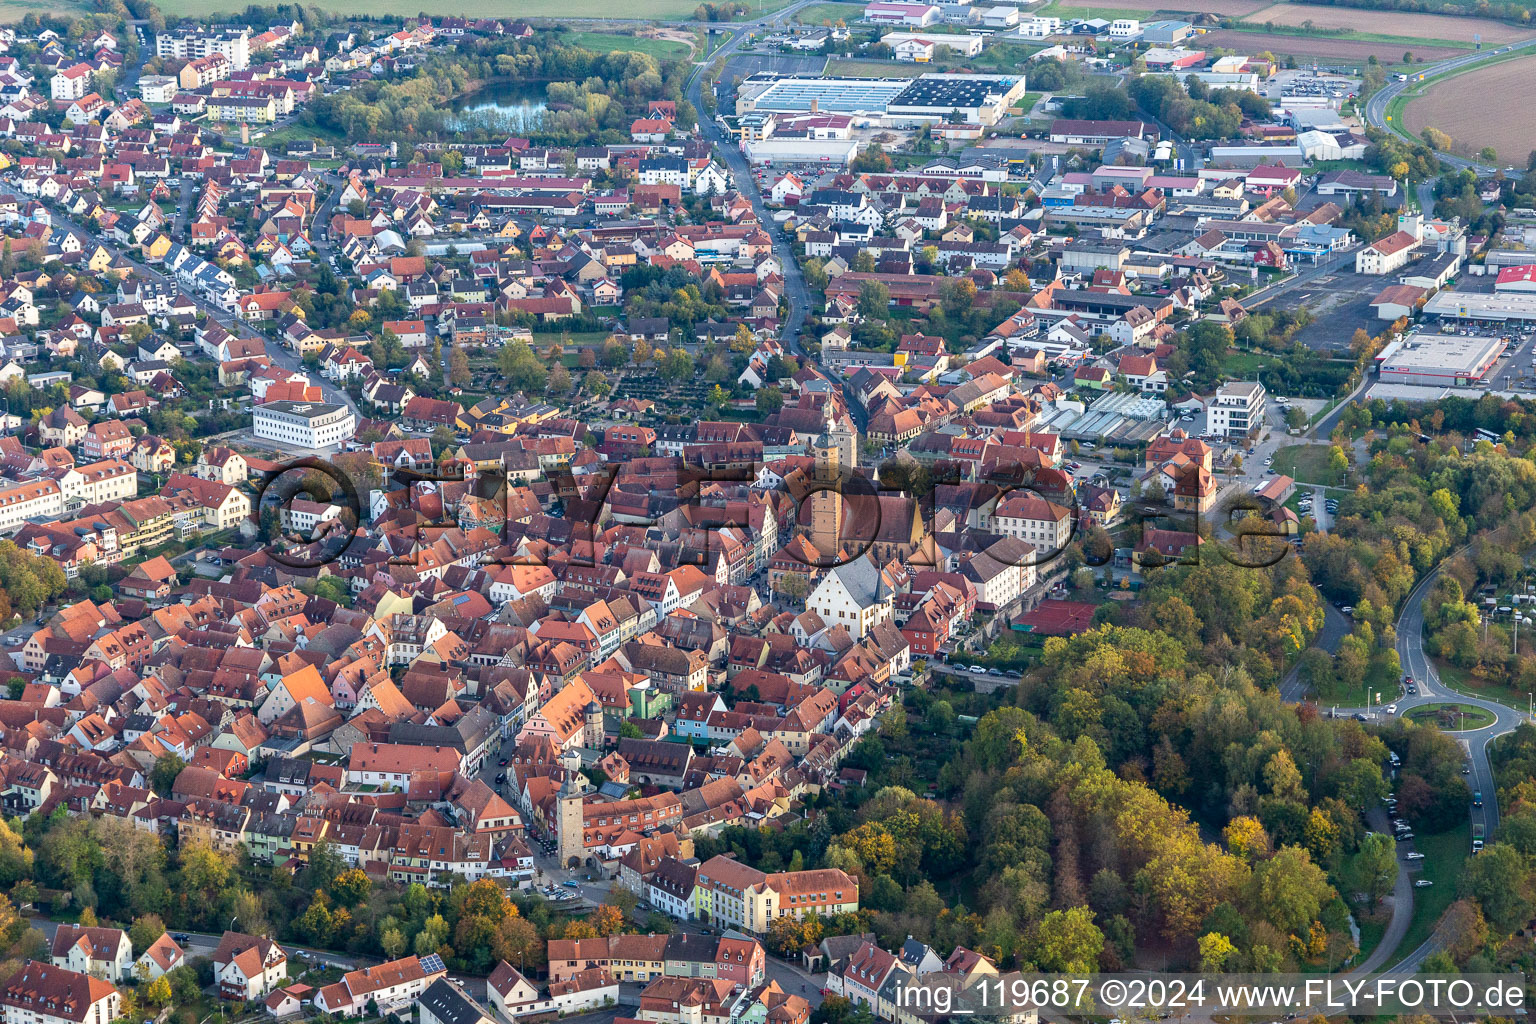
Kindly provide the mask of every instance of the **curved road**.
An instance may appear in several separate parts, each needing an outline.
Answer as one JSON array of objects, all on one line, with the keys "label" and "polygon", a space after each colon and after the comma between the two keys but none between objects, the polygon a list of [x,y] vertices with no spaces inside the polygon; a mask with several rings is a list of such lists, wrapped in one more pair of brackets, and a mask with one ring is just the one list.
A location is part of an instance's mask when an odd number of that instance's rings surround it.
[{"label": "curved road", "polygon": [[[1536,37],[1502,46],[1476,51],[1423,67],[1410,76],[1408,81],[1390,81],[1367,100],[1364,110],[1364,120],[1369,124],[1415,142],[1422,141],[1407,131],[1406,127],[1386,120],[1386,110],[1393,99],[1422,80],[1427,82],[1487,61],[1508,50],[1525,50],[1536,46]],[[1441,152],[1436,152],[1441,161],[1459,169],[1471,168],[1475,171],[1492,173],[1497,168]],[[1521,170],[1517,169],[1510,174],[1518,176]]]},{"label": "curved road", "polygon": [[[1422,578],[1407,597],[1396,623],[1397,649],[1404,673],[1413,677],[1418,691],[1414,696],[1382,694],[1383,703],[1396,703],[1399,714],[1419,706],[1452,701],[1477,707],[1494,715],[1494,722],[1484,728],[1448,733],[1466,746],[1471,773],[1466,777],[1470,788],[1483,794],[1483,807],[1469,809],[1472,823],[1483,825],[1485,839],[1490,841],[1500,821],[1488,746],[1493,740],[1514,730],[1527,716],[1501,703],[1455,692],[1441,681],[1423,646],[1423,615],[1420,601],[1442,571],[1438,566]],[[1354,970],[1365,973],[1376,971],[1395,954],[1411,922],[1413,899],[1407,862],[1400,859],[1400,871],[1393,895],[1393,917],[1373,954]],[[1439,939],[1433,935],[1390,969],[1393,974],[1414,973],[1425,958],[1439,949]],[[1303,689],[1293,669],[1281,686],[1282,698],[1292,701],[1301,699]],[[1324,646],[1337,643],[1331,606],[1329,620],[1320,636]],[[1336,708],[1340,715],[1367,712],[1367,708]],[[1383,828],[1386,816],[1374,810],[1376,828]]]}]

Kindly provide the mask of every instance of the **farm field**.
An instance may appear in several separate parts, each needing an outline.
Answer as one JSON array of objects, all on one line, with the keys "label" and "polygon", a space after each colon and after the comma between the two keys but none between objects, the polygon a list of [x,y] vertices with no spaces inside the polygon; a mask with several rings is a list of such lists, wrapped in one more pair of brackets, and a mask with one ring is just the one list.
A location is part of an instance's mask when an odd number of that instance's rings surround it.
[{"label": "farm field", "polygon": [[[1119,8],[1149,12],[1190,13],[1206,13],[1230,17],[1242,17],[1271,6],[1262,0],[1108,0],[1109,4]],[[1106,4],[1096,4],[1089,0],[1056,0],[1060,6],[1078,8],[1103,8]]]},{"label": "farm field", "polygon": [[1318,29],[1349,29],[1364,35],[1379,34],[1447,42],[1474,43],[1474,35],[1480,35],[1483,44],[1497,44],[1527,37],[1530,31],[1492,19],[1387,11],[1372,11],[1316,5],[1280,3],[1247,14],[1243,19],[1250,24],[1299,27],[1309,21]]},{"label": "farm field", "polygon": [[[452,0],[431,6],[432,14],[503,18],[604,19],[653,19],[690,20],[698,5],[697,0],[647,0],[633,5],[617,5],[607,0]],[[315,7],[343,15],[382,15],[413,17],[421,13],[422,5],[414,0],[319,0]],[[244,0],[166,0],[159,7],[168,18],[243,12],[249,4]],[[769,13],[787,6],[790,0],[762,0],[762,13]],[[52,0],[41,0],[21,8],[22,15],[30,9],[57,9]]]},{"label": "farm field", "polygon": [[1536,137],[1536,111],[1529,102],[1528,89],[1531,74],[1536,73],[1536,56],[1514,59],[1429,84],[1422,96],[1413,99],[1407,104],[1404,116],[1408,130],[1417,135],[1426,127],[1435,127],[1447,132],[1457,143],[1463,143],[1475,150],[1491,145],[1498,151],[1500,163],[1523,165]]},{"label": "farm field", "polygon": [[[1228,30],[1214,30],[1200,37],[1202,44],[1227,48],[1237,52],[1250,54],[1262,51],[1326,61],[1364,62],[1373,54],[1383,63],[1392,64],[1400,60],[1405,48],[1401,43],[1385,43],[1334,37]],[[1434,47],[1415,45],[1410,47],[1416,56],[1422,56],[1428,61],[1438,61],[1464,52],[1471,47]]]}]

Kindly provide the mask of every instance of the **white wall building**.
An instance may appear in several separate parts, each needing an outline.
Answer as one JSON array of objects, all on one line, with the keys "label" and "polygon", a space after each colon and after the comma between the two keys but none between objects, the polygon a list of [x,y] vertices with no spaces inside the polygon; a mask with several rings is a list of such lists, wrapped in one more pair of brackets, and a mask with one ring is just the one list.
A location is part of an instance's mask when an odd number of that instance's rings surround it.
[{"label": "white wall building", "polygon": [[1220,385],[1207,409],[1209,433],[1233,438],[1245,436],[1253,429],[1263,423],[1266,403],[1266,392],[1262,384],[1256,381],[1235,381]]},{"label": "white wall building", "polygon": [[317,449],[340,444],[352,438],[356,428],[355,416],[345,406],[321,403],[289,401],[278,401],[253,407],[253,433],[258,437],[304,448]]}]

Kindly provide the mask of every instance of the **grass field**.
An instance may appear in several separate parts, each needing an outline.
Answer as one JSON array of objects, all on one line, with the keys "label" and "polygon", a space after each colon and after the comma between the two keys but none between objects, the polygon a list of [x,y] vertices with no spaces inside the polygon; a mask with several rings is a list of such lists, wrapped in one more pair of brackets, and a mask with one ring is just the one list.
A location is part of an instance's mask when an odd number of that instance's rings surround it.
[{"label": "grass field", "polygon": [[804,25],[821,25],[825,21],[835,21],[841,19],[850,24],[858,20],[862,13],[862,5],[850,2],[822,2],[803,8],[794,15]]},{"label": "grass field", "polygon": [[1281,3],[1247,14],[1244,20],[1251,24],[1299,27],[1308,23],[1319,29],[1348,29],[1352,34],[1401,36],[1424,41],[1473,43],[1476,35],[1487,46],[1524,38],[1529,32],[1513,25],[1491,19],[1382,10],[1378,11],[1294,3]]},{"label": "grass field", "polygon": [[1328,465],[1330,445],[1290,445],[1278,449],[1274,455],[1273,467],[1277,472],[1291,476],[1300,483],[1320,484],[1326,486],[1342,486],[1344,481],[1341,474],[1331,470]]},{"label": "grass field", "polygon": [[826,76],[905,78],[914,78],[928,71],[934,70],[932,66],[905,62],[847,59],[835,59],[828,62]]},{"label": "grass field", "polygon": [[[677,20],[691,18],[698,5],[697,0],[646,0],[642,3],[623,5],[603,0],[446,0],[431,7],[432,14],[495,18],[622,19],[651,18]],[[418,0],[320,0],[314,6],[342,15],[414,17],[423,9]],[[160,7],[168,18],[243,12],[248,5],[246,0],[166,0]],[[752,11],[769,13],[786,7],[791,0],[755,0]],[[57,13],[59,5],[54,0],[27,5],[21,10],[46,10]]]},{"label": "grass field", "polygon": [[1425,855],[1423,860],[1415,862],[1419,868],[1408,873],[1412,879],[1428,879],[1434,883],[1432,887],[1414,889],[1414,907],[1410,925],[1394,957],[1384,969],[1418,948],[1429,936],[1444,911],[1454,900],[1463,865],[1470,852],[1470,826],[1465,825],[1437,835],[1416,835],[1412,847]]},{"label": "grass field", "polygon": [[1200,37],[1203,45],[1219,46],[1245,53],[1250,53],[1266,50],[1276,54],[1329,61],[1364,62],[1372,55],[1382,62],[1396,62],[1406,48],[1429,60],[1439,60],[1465,52],[1470,46],[1451,45],[1434,47],[1369,41],[1344,37],[1266,32],[1259,26],[1249,26],[1242,29],[1217,29]]},{"label": "grass field", "polygon": [[1403,52],[1413,51],[1416,58],[1420,52],[1438,52],[1439,47],[1426,47],[1420,39],[1410,36],[1402,36],[1388,33],[1351,30],[1335,33],[1324,33],[1308,32],[1299,28],[1290,32],[1287,27],[1278,26],[1272,29],[1258,20],[1250,19],[1234,26],[1234,30],[1249,33],[1294,36],[1299,40],[1330,40],[1378,43],[1403,48]]},{"label": "grass field", "polygon": [[[1148,12],[1193,13],[1207,13],[1231,17],[1241,17],[1272,6],[1262,0],[1114,0],[1125,8],[1139,13],[1144,18]],[[1077,17],[1108,17],[1107,9],[1090,0],[1057,0],[1052,5],[1077,11]],[[1085,8],[1092,11],[1092,15],[1081,13]]]},{"label": "grass field", "polygon": [[1452,728],[1457,731],[1478,729],[1493,723],[1494,717],[1490,712],[1474,706],[1465,704],[1437,703],[1416,707],[1407,713],[1407,717],[1416,722],[1427,723],[1434,723],[1442,711],[1460,712],[1453,722]]},{"label": "grass field", "polygon": [[662,61],[690,57],[693,47],[679,40],[648,37],[639,37],[603,32],[583,31],[567,33],[562,36],[565,41],[595,52],[633,51],[648,54]]}]

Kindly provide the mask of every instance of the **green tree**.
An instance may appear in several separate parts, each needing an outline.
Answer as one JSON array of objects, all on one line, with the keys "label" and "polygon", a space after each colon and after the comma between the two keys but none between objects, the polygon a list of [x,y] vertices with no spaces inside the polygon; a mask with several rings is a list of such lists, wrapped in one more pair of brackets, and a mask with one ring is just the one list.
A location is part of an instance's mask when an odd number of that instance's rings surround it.
[{"label": "green tree", "polygon": [[153,789],[162,796],[169,796],[176,779],[187,766],[185,761],[175,754],[165,754],[158,758],[152,767],[149,781]]},{"label": "green tree", "polygon": [[1379,833],[1368,837],[1361,842],[1359,850],[1350,860],[1348,873],[1352,884],[1360,891],[1365,892],[1372,906],[1389,893],[1396,884],[1399,868],[1394,842],[1391,837]]},{"label": "green tree", "polygon": [[146,914],[135,919],[128,930],[128,936],[133,945],[135,950],[141,953],[166,932],[165,926],[158,914]]},{"label": "green tree", "polygon": [[1297,846],[1283,846],[1272,858],[1256,866],[1254,873],[1255,901],[1268,921],[1284,932],[1302,932],[1316,919],[1323,905],[1334,894],[1323,870],[1313,863],[1306,850]]},{"label": "green tree", "polygon": [[1093,913],[1088,907],[1078,906],[1063,910],[1051,911],[1042,918],[1038,926],[1034,951],[1034,961],[1040,969],[1048,972],[1089,973],[1096,971],[1104,948],[1104,935],[1093,922]]},{"label": "green tree", "polygon": [[1489,924],[1504,933],[1508,933],[1528,920],[1531,915],[1527,881],[1523,860],[1515,849],[1507,843],[1497,842],[1485,848],[1482,853],[1468,861],[1464,871],[1463,888],[1478,901]]}]

